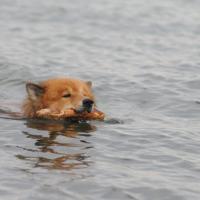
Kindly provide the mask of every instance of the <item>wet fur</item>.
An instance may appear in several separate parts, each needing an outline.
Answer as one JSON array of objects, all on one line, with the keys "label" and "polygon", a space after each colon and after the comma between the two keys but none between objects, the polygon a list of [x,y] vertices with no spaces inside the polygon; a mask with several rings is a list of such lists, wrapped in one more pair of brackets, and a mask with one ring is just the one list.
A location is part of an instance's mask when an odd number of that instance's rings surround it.
[{"label": "wet fur", "polygon": [[[65,109],[70,108],[78,108],[81,104],[81,103],[84,98],[88,98],[94,101],[94,96],[91,90],[91,82],[87,82],[79,80],[66,78],[55,78],[57,79],[52,79],[38,83],[40,84],[27,83],[26,87],[28,95],[27,96],[23,104],[22,108],[23,116],[28,118],[32,118],[36,117],[36,112],[41,109],[47,108],[54,112],[59,112]],[[70,94],[71,96],[66,98],[62,96]]]}]

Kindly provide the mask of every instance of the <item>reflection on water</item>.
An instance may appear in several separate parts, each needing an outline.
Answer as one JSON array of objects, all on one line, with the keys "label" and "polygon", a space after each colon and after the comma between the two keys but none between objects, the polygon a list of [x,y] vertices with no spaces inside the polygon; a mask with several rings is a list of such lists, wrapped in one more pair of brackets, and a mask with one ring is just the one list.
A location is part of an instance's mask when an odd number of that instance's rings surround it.
[{"label": "reflection on water", "polygon": [[[28,139],[32,139],[34,143],[34,147],[30,148],[18,147],[24,149],[23,153],[28,151],[28,155],[23,155],[19,154],[15,156],[22,160],[34,162],[34,167],[40,167],[48,169],[70,170],[74,169],[88,167],[92,162],[88,160],[89,158],[86,151],[87,149],[92,148],[91,144],[87,141],[87,137],[89,137],[91,132],[95,132],[96,127],[86,122],[70,122],[60,123],[53,121],[28,120],[26,124],[28,128],[34,129],[38,130],[41,134],[35,133],[31,133],[25,130],[23,133]],[[43,131],[48,131],[48,135],[43,135]]]},{"label": "reflection on water", "polygon": [[[132,199],[143,200],[200,200],[200,155],[200,103],[200,36],[199,13],[200,0],[171,0],[167,1],[155,0],[115,0],[75,0],[21,1],[2,0],[0,6],[0,52],[0,124],[0,199],[5,200],[15,199],[26,200],[72,199],[77,200],[83,199],[128,200]],[[93,82],[93,87],[99,108],[106,113],[108,117],[116,117],[120,119],[106,119],[103,123],[97,122],[98,131],[91,123],[72,123],[60,124],[52,122],[28,121],[25,126],[21,118],[17,121],[9,119],[4,110],[18,112],[21,107],[14,102],[22,102],[26,93],[25,82],[30,81],[37,82],[58,76],[68,76]]]}]

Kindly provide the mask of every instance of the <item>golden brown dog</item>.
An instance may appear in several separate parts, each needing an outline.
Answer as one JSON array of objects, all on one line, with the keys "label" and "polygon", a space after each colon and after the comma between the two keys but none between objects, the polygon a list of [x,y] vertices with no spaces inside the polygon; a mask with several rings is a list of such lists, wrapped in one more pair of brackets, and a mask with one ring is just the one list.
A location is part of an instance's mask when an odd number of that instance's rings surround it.
[{"label": "golden brown dog", "polygon": [[61,112],[64,110],[72,108],[78,113],[84,112],[85,111],[90,112],[94,109],[95,103],[94,96],[91,90],[91,82],[87,82],[79,80],[68,78],[54,78],[56,79],[51,79],[42,82],[38,84],[32,83],[27,83],[26,88],[28,95],[24,102],[22,109],[25,117],[31,118],[36,117],[36,112],[41,109],[47,109],[47,112],[51,111],[52,112]]}]

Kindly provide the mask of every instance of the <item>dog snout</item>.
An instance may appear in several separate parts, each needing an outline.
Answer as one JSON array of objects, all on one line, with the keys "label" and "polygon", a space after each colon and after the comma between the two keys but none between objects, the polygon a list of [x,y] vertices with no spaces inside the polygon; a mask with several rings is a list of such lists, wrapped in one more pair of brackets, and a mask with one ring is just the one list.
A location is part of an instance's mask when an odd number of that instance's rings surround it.
[{"label": "dog snout", "polygon": [[94,104],[94,101],[90,99],[84,99],[82,103],[84,108],[89,112],[91,112],[93,104]]},{"label": "dog snout", "polygon": [[83,102],[83,106],[86,107],[91,107],[94,103],[94,101],[90,99],[84,99]]}]

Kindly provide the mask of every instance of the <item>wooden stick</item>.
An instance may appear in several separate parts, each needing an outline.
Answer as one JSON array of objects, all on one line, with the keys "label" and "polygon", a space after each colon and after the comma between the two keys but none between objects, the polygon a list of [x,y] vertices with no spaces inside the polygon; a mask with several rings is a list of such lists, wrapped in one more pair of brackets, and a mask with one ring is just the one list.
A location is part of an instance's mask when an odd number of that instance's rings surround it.
[{"label": "wooden stick", "polygon": [[105,114],[102,112],[96,109],[95,109],[90,113],[86,112],[80,113],[75,112],[75,110],[71,109],[66,110],[59,113],[52,113],[50,109],[42,109],[38,111],[37,110],[36,116],[40,118],[53,119],[57,120],[64,119],[69,119],[86,120],[103,120],[105,118]]}]

